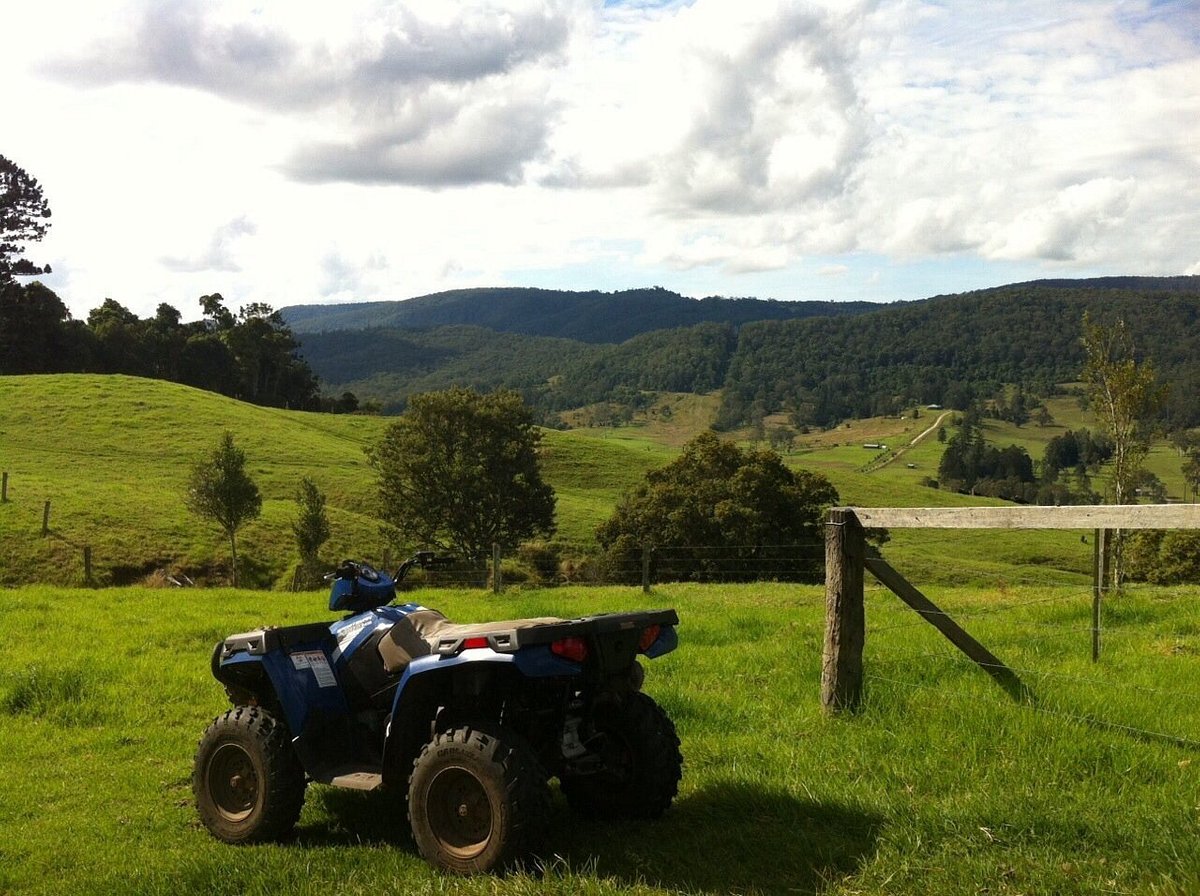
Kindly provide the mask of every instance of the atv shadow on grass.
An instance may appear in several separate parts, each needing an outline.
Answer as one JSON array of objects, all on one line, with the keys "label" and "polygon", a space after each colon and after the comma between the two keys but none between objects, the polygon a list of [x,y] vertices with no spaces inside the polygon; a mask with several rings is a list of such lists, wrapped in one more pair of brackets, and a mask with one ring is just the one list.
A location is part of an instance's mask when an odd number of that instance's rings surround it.
[{"label": "atv shadow on grass", "polygon": [[[646,884],[692,892],[822,893],[834,882],[853,873],[873,855],[884,818],[841,804],[814,801],[779,790],[738,783],[714,784],[679,798],[672,809],[657,821],[624,821],[620,825],[580,818],[556,795],[545,854],[540,863],[554,874],[591,874],[632,887]],[[300,822],[296,842],[305,848],[376,844],[417,852],[404,820],[404,802],[381,793],[367,794],[323,788],[308,798],[329,820],[328,825]]]},{"label": "atv shadow on grass", "polygon": [[628,823],[616,828],[575,820],[555,826],[547,851],[564,859],[571,868],[582,868],[591,860],[599,877],[614,877],[632,886],[639,882],[692,892],[821,893],[833,882],[855,871],[873,855],[884,818],[842,804],[813,801],[779,790],[732,782],[712,785],[679,798],[670,812],[657,822]]},{"label": "atv shadow on grass", "polygon": [[[404,793],[374,792],[370,793],[323,786],[310,787],[306,799],[306,808],[295,830],[295,843],[306,848],[335,847],[365,845],[387,846],[412,852],[418,858],[406,816]],[[314,810],[323,817],[315,823],[311,819]]]}]

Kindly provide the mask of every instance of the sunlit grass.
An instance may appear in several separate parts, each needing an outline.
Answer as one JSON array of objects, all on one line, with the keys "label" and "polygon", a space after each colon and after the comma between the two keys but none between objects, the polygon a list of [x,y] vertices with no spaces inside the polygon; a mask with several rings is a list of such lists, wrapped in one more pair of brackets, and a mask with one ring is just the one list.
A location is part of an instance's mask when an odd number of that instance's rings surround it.
[{"label": "sunlit grass", "polygon": [[636,589],[556,589],[494,597],[481,591],[418,592],[413,597],[463,620],[674,605],[682,617],[680,650],[647,665],[647,688],[677,720],[687,765],[678,803],[661,822],[585,823],[556,801],[543,874],[463,880],[439,876],[419,860],[405,830],[404,814],[384,798],[311,787],[295,840],[240,849],[218,844],[198,825],[188,789],[192,751],[207,721],[223,709],[223,692],[207,671],[212,642],[232,630],[326,618],[322,594],[116,589],[100,593],[39,588],[0,592],[6,663],[0,674],[0,890],[19,894],[128,893],[756,893],[888,894],[1035,893],[1190,893],[1200,884],[1200,757],[1193,745],[1200,712],[1191,696],[1200,684],[1200,604],[1196,590],[1140,589],[1107,605],[1101,663],[1090,662],[1090,591],[1083,585],[1008,582],[969,588],[927,586],[929,596],[1013,667],[1033,690],[1037,704],[1019,706],[887,591],[868,588],[865,706],[858,716],[828,720],[818,706],[823,590],[780,585],[656,587],[648,597]]}]

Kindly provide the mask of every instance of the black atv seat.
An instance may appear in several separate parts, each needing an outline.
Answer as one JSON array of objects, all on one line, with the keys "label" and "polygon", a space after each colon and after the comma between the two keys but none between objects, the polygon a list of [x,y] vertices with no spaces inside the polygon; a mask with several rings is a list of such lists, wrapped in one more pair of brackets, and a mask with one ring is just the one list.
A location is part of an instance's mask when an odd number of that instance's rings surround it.
[{"label": "black atv seat", "polygon": [[441,642],[505,633],[540,625],[560,623],[565,620],[555,617],[541,617],[473,624],[455,624],[436,610],[423,609],[411,613],[392,627],[379,642],[378,650],[388,674],[401,672],[413,659],[432,654]]}]

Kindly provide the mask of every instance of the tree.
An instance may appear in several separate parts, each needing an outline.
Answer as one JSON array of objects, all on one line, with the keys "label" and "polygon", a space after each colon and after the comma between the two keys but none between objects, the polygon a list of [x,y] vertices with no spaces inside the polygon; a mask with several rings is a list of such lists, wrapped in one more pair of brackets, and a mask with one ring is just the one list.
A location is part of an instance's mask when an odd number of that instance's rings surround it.
[{"label": "tree", "polygon": [[0,374],[49,373],[85,369],[91,353],[91,341],[81,323],[72,321],[66,307],[56,294],[42,283],[34,282],[27,285],[0,280]]},{"label": "tree", "polygon": [[50,266],[37,266],[21,256],[24,244],[42,239],[48,229],[51,213],[37,180],[4,156],[0,156],[0,285],[11,282],[14,276],[50,273]]},{"label": "tree", "polygon": [[1113,442],[1112,473],[1114,504],[1136,503],[1136,482],[1149,448],[1150,432],[1148,421],[1165,398],[1165,390],[1157,384],[1152,361],[1135,359],[1131,337],[1122,319],[1109,326],[1092,320],[1086,311],[1083,317],[1083,342],[1086,358],[1082,373],[1090,405]]},{"label": "tree", "polygon": [[793,450],[797,433],[790,427],[781,425],[777,425],[772,427],[768,430],[767,437],[771,448],[777,452],[782,453]]},{"label": "tree", "polygon": [[459,386],[449,390],[413,395],[406,413],[387,429],[381,442],[367,453],[369,461],[378,474],[383,522],[395,537],[411,546],[434,547],[456,553],[473,565],[482,565],[495,543],[509,551],[527,537],[554,532],[554,490],[541,479],[537,450],[540,439],[530,410],[516,392],[501,389],[485,395]]},{"label": "tree", "polygon": [[303,580],[304,584],[315,583],[320,568],[319,553],[321,547],[328,539],[331,533],[329,520],[325,509],[326,497],[309,477],[303,477],[300,483],[296,496],[299,512],[292,526],[301,562],[297,574],[297,581]]},{"label": "tree", "polygon": [[822,475],[788,468],[777,453],[767,450],[743,450],[710,432],[701,434],[686,445],[673,463],[647,474],[645,481],[623,495],[613,515],[596,530],[614,573],[627,580],[640,579],[642,550],[648,546],[656,549],[656,577],[705,580],[717,578],[748,580],[759,578],[814,580],[820,575],[823,552],[822,520],[825,509],[839,498],[833,485]]},{"label": "tree", "polygon": [[262,500],[258,489],[245,470],[245,452],[235,447],[232,434],[227,431],[210,457],[198,463],[192,471],[186,502],[189,509],[198,516],[215,521],[222,529],[230,540],[233,586],[238,587],[238,566],[236,533],[243,524],[258,517],[261,511]]},{"label": "tree", "polygon": [[[1149,420],[1165,399],[1165,389],[1157,384],[1152,361],[1136,361],[1130,336],[1122,319],[1110,325],[1093,322],[1086,310],[1083,317],[1083,341],[1086,357],[1082,377],[1086,385],[1089,403],[1113,442],[1111,479],[1115,504],[1137,503],[1137,487],[1144,461],[1149,452],[1150,434]],[[1119,589],[1124,577],[1124,539],[1119,531],[1113,547],[1112,582]]]},{"label": "tree", "polygon": [[1200,448],[1191,448],[1181,466],[1181,470],[1187,484],[1191,490],[1193,503],[1200,492]]},{"label": "tree", "polygon": [[1127,550],[1127,573],[1130,579],[1161,585],[1194,583],[1200,579],[1200,531],[1190,530],[1140,530],[1133,535]]}]

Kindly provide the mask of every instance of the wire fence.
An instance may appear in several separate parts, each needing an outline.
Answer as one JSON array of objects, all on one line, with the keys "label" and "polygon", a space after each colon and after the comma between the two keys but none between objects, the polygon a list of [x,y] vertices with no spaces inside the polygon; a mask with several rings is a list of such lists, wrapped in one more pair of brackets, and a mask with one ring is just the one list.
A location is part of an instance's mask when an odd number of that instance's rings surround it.
[{"label": "wire fence", "polygon": [[[472,564],[459,561],[438,570],[414,568],[405,579],[405,587],[488,588],[498,590],[525,587],[552,587],[562,585],[633,585],[648,589],[656,585],[678,582],[721,583],[769,581],[814,584],[823,580],[824,542],[816,540],[783,544],[667,545],[622,545],[606,553],[594,544],[555,543],[527,545],[506,554],[494,550],[492,558]],[[387,550],[379,562],[381,569],[392,570],[396,564],[393,553]]]},{"label": "wire fence", "polygon": [[1190,751],[1200,749],[1200,616],[1200,589],[1191,586],[1163,587],[1139,585],[1103,594],[1100,617],[1101,655],[1093,661],[1092,587],[1066,584],[1030,574],[1019,587],[1000,592],[976,585],[930,587],[926,593],[938,604],[937,614],[956,622],[1003,661],[1027,688],[1027,701],[1016,704],[980,670],[979,666],[940,635],[926,620],[881,586],[865,587],[866,645],[863,656],[864,686],[868,701],[910,700],[961,701],[965,709],[983,703],[1010,707],[1012,712],[1030,711],[1077,725],[1103,729],[1146,740],[1170,743]]}]

